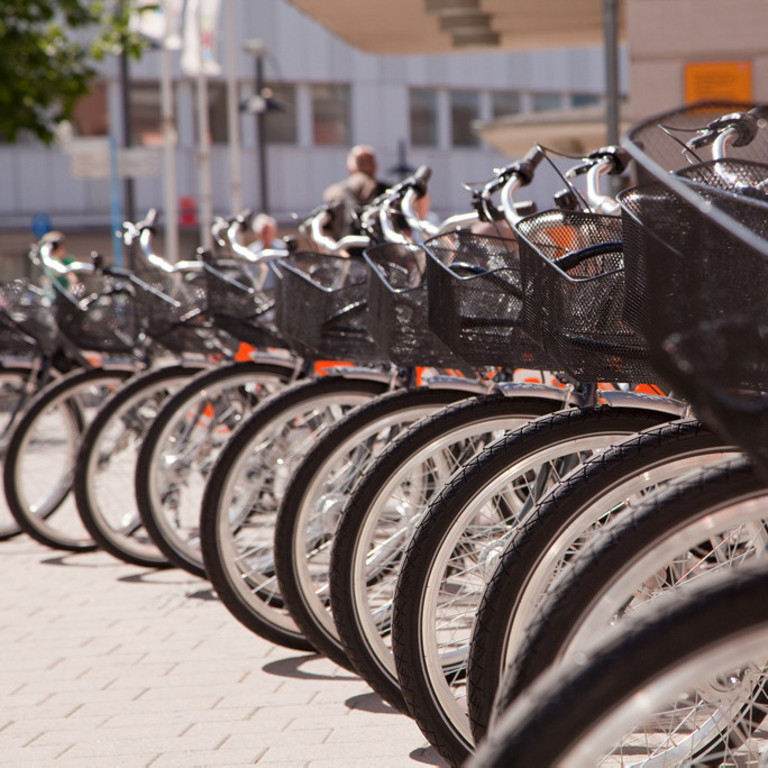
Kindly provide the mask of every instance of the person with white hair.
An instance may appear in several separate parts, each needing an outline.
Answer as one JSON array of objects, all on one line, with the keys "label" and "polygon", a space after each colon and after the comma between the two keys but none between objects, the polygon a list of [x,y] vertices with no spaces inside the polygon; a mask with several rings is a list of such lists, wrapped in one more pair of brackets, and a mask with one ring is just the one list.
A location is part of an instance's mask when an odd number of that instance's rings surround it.
[{"label": "person with white hair", "polygon": [[327,187],[323,195],[323,201],[329,205],[329,220],[326,226],[326,232],[333,238],[337,240],[345,235],[357,233],[355,226],[356,214],[368,203],[387,189],[388,185],[376,179],[377,163],[375,151],[370,145],[360,144],[351,148],[347,156],[347,167],[348,177]]},{"label": "person with white hair", "polygon": [[265,213],[259,213],[253,218],[252,225],[252,229],[255,239],[248,246],[253,252],[258,253],[266,249],[285,249],[285,243],[282,239],[278,238],[278,226],[276,220],[271,216]]}]

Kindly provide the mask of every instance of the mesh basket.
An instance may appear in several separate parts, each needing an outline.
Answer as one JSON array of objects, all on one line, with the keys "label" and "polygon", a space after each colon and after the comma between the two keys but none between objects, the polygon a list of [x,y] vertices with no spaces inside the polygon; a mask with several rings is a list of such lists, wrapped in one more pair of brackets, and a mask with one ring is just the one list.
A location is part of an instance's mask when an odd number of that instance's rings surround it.
[{"label": "mesh basket", "polygon": [[255,264],[244,264],[240,259],[224,259],[207,254],[204,264],[206,283],[208,314],[214,324],[240,341],[258,347],[282,347],[286,346],[275,325],[275,310],[276,282],[279,276],[271,260],[264,259]]},{"label": "mesh basket", "polygon": [[428,315],[430,329],[460,357],[472,366],[496,366],[534,368],[552,368],[552,363],[541,347],[521,331],[522,292],[517,245],[514,239],[480,234],[460,230],[430,239],[425,245],[427,251]]},{"label": "mesh basket", "polygon": [[298,252],[278,259],[277,266],[281,274],[278,286],[276,309],[277,327],[293,349],[301,356],[311,358],[342,359],[371,362],[383,357],[367,330],[368,294],[368,268],[363,260],[310,252]]},{"label": "mesh basket", "polygon": [[154,271],[131,275],[131,285],[134,295],[135,314],[144,333],[173,354],[204,354],[221,350],[221,341],[230,341],[209,323],[207,312],[205,283],[201,275],[194,275],[191,280],[180,281],[181,275],[171,276]]},{"label": "mesh basket", "polygon": [[64,289],[57,281],[53,281],[52,286],[54,290],[56,321],[61,333],[82,349],[104,352],[129,353],[134,349],[139,339],[140,329],[132,294],[128,287],[105,294],[93,294],[89,296],[82,296],[83,291],[81,286],[76,286],[71,293]]},{"label": "mesh basket", "polygon": [[675,391],[690,401],[697,415],[726,437],[748,450],[768,477],[768,297],[764,288],[768,279],[768,197],[763,193],[768,185],[768,166],[751,160],[747,155],[765,154],[766,130],[758,131],[758,145],[740,148],[741,157],[683,168],[670,176],[637,142],[652,131],[648,122],[629,132],[628,148],[653,180],[621,198],[635,229],[632,250],[638,250],[647,284],[647,307],[651,321],[644,324],[653,364]]},{"label": "mesh basket", "polygon": [[581,381],[652,381],[657,378],[649,366],[646,346],[639,334],[623,320],[624,290],[624,267],[621,218],[584,212],[552,210],[524,218],[517,225],[525,300],[522,316],[526,332],[543,346],[562,370]]},{"label": "mesh basket", "polygon": [[0,350],[4,354],[27,355],[53,351],[56,343],[56,324],[49,304],[44,298],[42,292],[26,280],[19,279],[0,285]]},{"label": "mesh basket", "polygon": [[392,362],[402,366],[426,365],[459,368],[466,365],[443,341],[430,331],[428,326],[426,265],[427,255],[424,249],[418,246],[386,243],[366,249],[364,257],[370,268],[368,328],[374,340]]}]

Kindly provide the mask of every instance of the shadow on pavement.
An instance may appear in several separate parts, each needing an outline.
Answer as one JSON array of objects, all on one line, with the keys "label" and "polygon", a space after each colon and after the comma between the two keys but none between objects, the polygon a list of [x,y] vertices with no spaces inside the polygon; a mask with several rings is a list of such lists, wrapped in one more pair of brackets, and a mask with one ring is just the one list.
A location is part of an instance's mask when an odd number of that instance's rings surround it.
[{"label": "shadow on pavement", "polygon": [[261,669],[269,674],[300,679],[319,680],[343,680],[358,679],[352,673],[337,675],[331,675],[314,673],[301,668],[305,664],[321,659],[325,659],[325,657],[318,654],[310,654],[283,659],[265,664]]}]

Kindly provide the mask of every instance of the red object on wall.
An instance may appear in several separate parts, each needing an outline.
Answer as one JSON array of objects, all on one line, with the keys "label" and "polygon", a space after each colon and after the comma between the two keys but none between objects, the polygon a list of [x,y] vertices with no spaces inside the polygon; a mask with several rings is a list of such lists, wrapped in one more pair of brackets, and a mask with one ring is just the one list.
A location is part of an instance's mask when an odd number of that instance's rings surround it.
[{"label": "red object on wall", "polygon": [[182,225],[196,225],[198,220],[197,217],[197,206],[195,198],[192,196],[184,196],[179,198],[179,223]]}]

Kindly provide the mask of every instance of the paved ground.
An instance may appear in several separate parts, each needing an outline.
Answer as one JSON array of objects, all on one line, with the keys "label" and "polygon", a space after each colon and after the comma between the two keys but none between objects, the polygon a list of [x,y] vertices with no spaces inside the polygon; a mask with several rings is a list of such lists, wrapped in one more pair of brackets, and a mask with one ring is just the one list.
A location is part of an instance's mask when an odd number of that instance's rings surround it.
[{"label": "paved ground", "polygon": [[72,554],[46,549],[23,536],[0,543],[0,576],[3,585],[0,602],[0,765],[72,768],[151,766],[157,768],[251,765],[298,768],[437,766],[444,765],[409,718],[392,711],[363,681],[324,658],[277,647],[244,629],[218,601],[207,583],[178,570],[153,571],[126,564],[102,552]]}]

